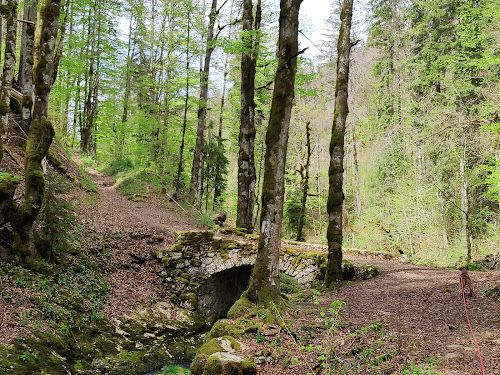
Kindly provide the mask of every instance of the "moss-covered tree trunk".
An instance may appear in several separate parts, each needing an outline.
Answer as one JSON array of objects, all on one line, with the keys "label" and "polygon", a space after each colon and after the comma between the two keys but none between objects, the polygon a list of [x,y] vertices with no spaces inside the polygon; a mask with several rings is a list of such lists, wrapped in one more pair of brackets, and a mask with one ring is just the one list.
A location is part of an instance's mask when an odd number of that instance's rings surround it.
[{"label": "moss-covered tree trunk", "polygon": [[14,72],[15,62],[17,19],[16,13],[18,4],[16,0],[7,0],[6,3],[1,5],[0,12],[2,17],[5,17],[6,21],[6,32],[5,47],[3,71],[1,83],[0,96],[0,162],[2,161],[4,148],[3,144],[5,135],[7,131],[9,110],[12,84]]},{"label": "moss-covered tree trunk", "polygon": [[32,265],[37,253],[34,245],[33,234],[33,224],[37,217],[41,207],[45,186],[45,179],[41,163],[51,144],[54,133],[53,127],[47,117],[49,94],[51,89],[54,52],[58,28],[60,9],[60,0],[43,0],[41,5],[35,41],[34,84],[35,103],[33,109],[31,126],[27,141],[25,161],[25,193],[21,205],[18,209],[13,221],[14,233],[14,242],[13,247],[16,254],[24,264]]},{"label": "moss-covered tree trunk", "polygon": [[202,198],[202,181],[203,159],[203,154],[204,140],[206,128],[207,105],[208,99],[208,88],[211,57],[214,50],[214,27],[217,14],[217,0],[212,0],[208,29],[208,33],[206,43],[206,49],[203,70],[200,75],[200,90],[198,114],[197,136],[193,158],[193,164],[191,172],[190,195],[190,200],[195,203],[197,208],[201,208]]},{"label": "moss-covered tree trunk", "polygon": [[337,47],[337,78],[335,90],[335,99],[334,116],[330,146],[329,189],[329,193],[327,207],[329,222],[327,231],[328,251],[328,258],[325,279],[325,286],[328,287],[337,281],[342,279],[342,240],[343,236],[342,219],[342,210],[344,197],[343,192],[343,174],[344,144],[345,125],[348,113],[348,94],[349,62],[351,47],[350,33],[352,16],[353,0],[344,0],[340,17],[341,23]]},{"label": "moss-covered tree trunk", "polygon": [[261,4],[260,0],[257,2],[255,22],[253,16],[253,9],[252,0],[243,0],[243,7],[242,23],[243,29],[242,37],[243,43],[243,48],[241,64],[241,106],[239,140],[238,175],[238,190],[236,226],[252,231],[254,224],[254,216],[256,173],[254,160],[255,122],[255,103],[254,99],[255,85],[256,65],[258,50],[258,37],[257,33],[260,27],[261,17]]},{"label": "moss-covered tree trunk", "polygon": [[304,229],[306,214],[307,203],[307,199],[309,195],[309,172],[311,153],[312,155],[310,136],[310,121],[306,121],[306,160],[305,165],[301,165],[300,173],[301,177],[301,190],[302,194],[301,203],[301,209],[298,224],[296,240],[299,241],[305,241]]},{"label": "moss-covered tree trunk", "polygon": [[37,13],[38,0],[31,0],[26,2],[24,12],[24,19],[33,23],[23,23],[22,30],[19,70],[19,85],[23,96],[22,105],[22,118],[21,125],[25,132],[28,133],[31,121],[31,112],[33,104],[33,75],[34,53],[35,25]]},{"label": "moss-covered tree trunk", "polygon": [[361,197],[360,182],[359,176],[358,159],[357,147],[356,132],[356,124],[354,121],[352,126],[353,138],[353,168],[355,177],[356,199],[356,212],[359,218],[362,213]]},{"label": "moss-covered tree trunk", "polygon": [[266,135],[266,148],[262,197],[262,209],[260,219],[260,226],[261,234],[258,246],[257,256],[247,296],[252,301],[267,305],[270,300],[280,300],[279,270],[279,255],[280,251],[283,211],[284,187],[284,176],[291,111],[294,95],[295,77],[297,69],[298,43],[298,18],[301,0],[281,0],[280,7],[278,53],[279,60],[274,83],[274,89],[268,128]]}]

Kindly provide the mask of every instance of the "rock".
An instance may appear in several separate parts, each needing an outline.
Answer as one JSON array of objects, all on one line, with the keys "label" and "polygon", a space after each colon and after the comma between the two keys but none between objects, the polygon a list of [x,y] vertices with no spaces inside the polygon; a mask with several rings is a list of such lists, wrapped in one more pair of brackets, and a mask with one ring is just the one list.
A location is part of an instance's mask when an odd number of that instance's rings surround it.
[{"label": "rock", "polygon": [[345,280],[349,280],[355,277],[356,271],[355,272],[355,267],[351,262],[347,260],[343,260],[342,265],[342,278]]},{"label": "rock", "polygon": [[377,275],[378,273],[378,268],[372,265],[365,265],[367,264],[363,265],[362,266],[359,271],[359,275],[361,279],[369,279]]},{"label": "rock", "polygon": [[233,354],[225,352],[216,352],[207,358],[205,365],[201,374],[193,372],[193,375],[249,375],[256,374],[256,366],[253,362]]},{"label": "rock", "polygon": [[222,227],[227,218],[227,214],[226,212],[222,212],[214,217],[213,220],[216,225],[220,227]]}]

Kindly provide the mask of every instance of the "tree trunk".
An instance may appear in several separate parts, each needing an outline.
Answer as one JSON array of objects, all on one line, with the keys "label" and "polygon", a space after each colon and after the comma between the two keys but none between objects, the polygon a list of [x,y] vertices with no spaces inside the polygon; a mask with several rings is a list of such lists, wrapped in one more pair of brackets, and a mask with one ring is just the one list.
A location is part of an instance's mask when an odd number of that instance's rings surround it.
[{"label": "tree trunk", "polygon": [[60,28],[59,35],[59,40],[56,48],[54,54],[54,60],[53,64],[54,64],[52,72],[51,82],[51,86],[54,84],[57,78],[59,65],[62,57],[64,45],[64,40],[66,31],[66,27],[68,20],[70,0],[67,0],[65,4],[64,15],[64,19]]},{"label": "tree trunk", "polygon": [[92,134],[95,111],[95,102],[96,76],[95,69],[96,47],[98,19],[99,0],[94,0],[94,4],[92,30],[91,34],[88,36],[91,38],[90,47],[90,57],[88,79],[88,89],[84,112],[85,112],[85,124],[81,128],[81,133],[80,148],[84,153],[89,154],[92,146]]},{"label": "tree trunk", "polygon": [[127,47],[127,62],[126,67],[125,86],[125,90],[123,100],[123,110],[121,120],[121,125],[116,138],[115,139],[115,153],[117,157],[121,158],[125,141],[125,125],[127,121],[128,117],[129,107],[129,102],[131,87],[131,77],[132,61],[132,57],[135,51],[135,42],[132,48],[132,34],[133,15],[131,10],[131,14],[129,22],[129,33]]},{"label": "tree trunk", "polygon": [[35,24],[37,16],[37,10],[38,0],[32,0],[26,2],[24,10],[24,19],[34,23],[22,23],[22,32],[20,56],[19,71],[19,84],[21,92],[23,96],[22,105],[22,113],[21,126],[26,133],[28,133],[31,120],[31,114],[33,102],[33,66],[34,50]]},{"label": "tree trunk", "polygon": [[460,176],[462,181],[461,192],[461,204],[462,226],[462,232],[463,242],[465,243],[466,251],[466,258],[468,264],[471,260],[471,253],[472,249],[469,216],[468,181],[468,177],[466,173],[466,160],[467,152],[466,154],[467,146],[466,133],[464,130],[463,140],[462,140],[460,156]]},{"label": "tree trunk", "polygon": [[17,21],[17,0],[7,0],[6,4],[3,5],[1,17],[2,16],[6,18],[6,31],[5,50],[3,72],[0,91],[0,162],[2,161],[3,155],[3,148],[4,136],[7,132],[9,108],[10,104],[11,93],[15,64],[16,41]]},{"label": "tree trunk", "polygon": [[[0,45],[2,44],[3,38],[3,19],[0,15]],[[2,55],[0,52],[0,67],[2,63]]]},{"label": "tree trunk", "polygon": [[183,170],[183,165],[184,161],[183,158],[185,143],[185,137],[187,125],[187,120],[189,97],[189,87],[190,55],[190,36],[191,14],[191,7],[188,7],[187,16],[187,29],[186,52],[186,89],[184,105],[184,109],[183,122],[181,142],[179,153],[179,160],[176,177],[175,184],[175,195],[176,199],[180,194],[183,186],[181,179],[181,177]]},{"label": "tree trunk", "polygon": [[361,197],[360,182],[359,178],[358,157],[357,149],[356,130],[356,124],[354,121],[352,128],[353,134],[353,166],[355,177],[356,199],[356,211],[359,218],[362,213]]},{"label": "tree trunk", "polygon": [[250,233],[254,226],[254,218],[255,190],[256,176],[254,156],[255,128],[255,100],[254,102],[256,66],[258,50],[258,38],[256,34],[260,27],[261,17],[261,0],[257,1],[256,16],[254,25],[252,0],[244,0],[242,20],[243,28],[243,49],[241,64],[241,106],[239,140],[238,175],[238,191],[236,227],[246,228]]},{"label": "tree trunk", "polygon": [[174,1],[171,1],[169,5],[170,7],[169,21],[168,38],[168,45],[166,61],[166,74],[165,83],[164,104],[163,129],[162,134],[164,134],[163,140],[162,147],[164,151],[164,156],[166,160],[167,158],[166,151],[168,147],[168,130],[169,120],[171,112],[170,105],[170,96],[172,93],[171,85],[172,83],[172,73],[175,67],[174,64],[173,55],[175,51],[174,35],[176,23],[174,8]]},{"label": "tree trunk", "polygon": [[[219,118],[219,122],[217,140],[218,149],[222,152],[224,150],[223,145],[222,132],[224,120],[225,99],[227,83],[227,79],[229,72],[228,68],[229,60],[229,53],[227,53],[225,57],[224,69],[223,84],[221,96],[221,100]],[[226,182],[222,172],[221,164],[216,162],[215,169],[214,194],[213,201],[213,209],[216,210],[221,208],[222,203],[220,199],[226,186]],[[233,0],[231,4],[229,19],[228,41],[231,42],[232,38],[233,14],[234,0]]]},{"label": "tree trunk", "polygon": [[202,181],[201,177],[203,166],[203,151],[206,126],[206,122],[208,95],[209,70],[212,52],[214,51],[214,27],[217,14],[217,0],[212,0],[206,44],[206,50],[203,70],[200,75],[200,91],[198,117],[197,136],[193,159],[193,164],[191,173],[190,196],[190,200],[195,203],[197,208],[201,209],[202,185]]},{"label": "tree trunk", "polygon": [[14,240],[13,247],[16,255],[20,257],[22,262],[35,267],[33,260],[37,254],[34,244],[32,226],[37,217],[41,207],[45,188],[45,181],[43,169],[41,164],[51,144],[54,133],[52,125],[47,118],[48,103],[54,64],[54,51],[57,37],[60,9],[60,0],[42,0],[38,25],[39,30],[35,44],[35,53],[34,76],[35,86],[34,90],[35,98],[31,124],[26,146],[25,167],[25,193],[20,207],[13,223],[14,233]]},{"label": "tree trunk", "polygon": [[306,121],[306,162],[304,166],[301,166],[301,188],[302,192],[301,207],[297,231],[297,241],[305,241],[305,237],[303,233],[303,230],[305,223],[307,199],[309,195],[309,170],[311,154],[312,154],[310,138],[310,121]]},{"label": "tree trunk", "polygon": [[348,113],[348,95],[349,61],[351,46],[350,35],[352,15],[353,0],[344,0],[340,17],[341,19],[341,25],[337,47],[337,78],[335,90],[335,101],[334,116],[330,146],[329,189],[329,194],[327,206],[328,216],[329,220],[327,232],[328,250],[328,258],[325,279],[325,286],[329,287],[335,282],[342,279],[342,245],[343,231],[342,224],[342,210],[344,197],[343,190],[343,170],[344,148],[344,138],[346,121]]},{"label": "tree trunk", "polygon": [[295,77],[297,69],[298,43],[298,18],[300,5],[303,0],[281,0],[280,7],[278,55],[279,60],[274,83],[274,89],[269,122],[266,138],[266,149],[262,195],[262,209],[260,219],[261,236],[259,240],[257,256],[247,296],[250,300],[267,306],[271,300],[280,301],[279,264],[283,211],[284,187],[284,177],[291,111],[294,95]]}]

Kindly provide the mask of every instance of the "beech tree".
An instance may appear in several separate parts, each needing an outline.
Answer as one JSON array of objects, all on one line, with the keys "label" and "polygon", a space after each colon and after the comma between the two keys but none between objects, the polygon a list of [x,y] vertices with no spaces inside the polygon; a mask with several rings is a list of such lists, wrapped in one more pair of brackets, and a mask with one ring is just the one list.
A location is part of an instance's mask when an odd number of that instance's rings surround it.
[{"label": "beech tree", "polygon": [[33,231],[32,227],[40,211],[45,188],[45,181],[42,163],[52,142],[54,131],[53,127],[47,116],[49,94],[51,90],[54,65],[54,53],[58,31],[59,19],[61,4],[60,0],[42,0],[38,25],[39,29],[35,43],[34,80],[35,86],[34,90],[35,98],[31,123],[26,146],[25,165],[25,192],[20,206],[15,210],[12,220],[14,232],[13,248],[24,264],[35,266],[33,262],[38,253],[35,247]]},{"label": "beech tree", "polygon": [[198,122],[196,143],[193,158],[193,163],[191,172],[190,195],[191,201],[196,203],[196,207],[201,208],[202,191],[203,150],[206,127],[207,106],[208,98],[208,90],[210,63],[212,54],[215,48],[214,41],[214,29],[217,12],[217,0],[212,0],[209,19],[208,32],[206,43],[206,48],[203,68],[200,72],[200,91],[198,113]]},{"label": "beech tree", "polygon": [[254,22],[252,0],[244,0],[242,20],[243,29],[242,33],[243,49],[241,61],[241,106],[239,140],[238,175],[238,189],[237,212],[236,226],[252,231],[254,224],[254,213],[256,173],[254,157],[255,125],[255,79],[259,37],[258,33],[260,28],[261,18],[261,0],[257,1],[255,20]]},{"label": "beech tree", "polygon": [[335,282],[342,279],[342,240],[343,236],[342,219],[342,208],[344,199],[343,188],[343,182],[344,138],[346,121],[348,113],[348,89],[350,52],[352,47],[350,35],[351,27],[353,0],[344,0],[340,17],[341,24],[337,46],[337,78],[335,90],[335,99],[334,116],[330,146],[329,191],[327,207],[328,213],[328,227],[327,231],[328,251],[328,258],[325,279],[325,284],[328,288]]},{"label": "beech tree", "polygon": [[298,19],[299,11],[302,0],[281,0],[280,7],[278,50],[277,55],[279,59],[274,82],[274,88],[268,129],[266,135],[266,147],[264,173],[262,193],[262,207],[260,219],[260,228],[261,234],[258,245],[257,256],[247,296],[252,301],[266,305],[272,300],[280,300],[279,267],[279,258],[281,239],[283,211],[285,165],[292,104],[294,96],[295,78],[297,69],[298,43]]},{"label": "beech tree", "polygon": [[11,91],[14,73],[16,44],[17,18],[17,0],[8,0],[0,9],[1,16],[6,17],[6,33],[4,61],[3,71],[1,83],[0,96],[0,163],[3,156],[3,139],[4,135],[7,131],[9,109],[11,96]]},{"label": "beech tree", "polygon": [[27,133],[31,120],[31,113],[33,102],[32,98],[33,92],[33,69],[34,47],[35,25],[37,13],[38,0],[25,1],[24,12],[24,20],[29,22],[24,22],[22,26],[22,35],[21,39],[18,80],[20,89],[23,96],[22,105],[22,127]]},{"label": "beech tree", "polygon": [[311,146],[310,127],[310,121],[306,121],[306,130],[305,134],[306,138],[306,157],[305,164],[300,164],[299,172],[301,179],[300,183],[301,187],[301,205],[300,214],[298,222],[296,241],[305,241],[304,226],[305,225],[306,213],[307,199],[309,195],[309,171],[310,163],[312,152]]}]

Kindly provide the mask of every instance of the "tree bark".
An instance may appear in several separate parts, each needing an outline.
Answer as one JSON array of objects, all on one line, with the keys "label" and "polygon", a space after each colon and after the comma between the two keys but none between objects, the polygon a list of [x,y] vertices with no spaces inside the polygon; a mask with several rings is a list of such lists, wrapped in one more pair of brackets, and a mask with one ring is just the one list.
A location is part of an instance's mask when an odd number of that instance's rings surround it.
[{"label": "tree bark", "polygon": [[89,154],[92,146],[92,139],[93,122],[95,114],[96,104],[95,106],[96,92],[96,75],[95,68],[96,50],[97,30],[98,22],[99,0],[94,0],[92,31],[89,36],[91,38],[90,47],[90,58],[88,78],[88,89],[84,112],[85,112],[85,124],[81,128],[80,148],[84,153]]},{"label": "tree bark", "polygon": [[200,75],[200,91],[198,115],[197,137],[193,159],[193,164],[191,174],[190,195],[190,200],[195,203],[197,208],[201,209],[202,187],[202,180],[201,176],[203,167],[203,151],[206,126],[206,122],[208,95],[208,84],[211,56],[214,49],[214,27],[217,14],[217,0],[212,0],[208,29],[208,34],[206,42],[206,49],[203,70]]},{"label": "tree bark", "polygon": [[462,181],[461,192],[461,205],[462,227],[462,235],[466,250],[466,257],[467,263],[470,263],[472,255],[471,256],[472,249],[470,228],[469,217],[469,198],[468,200],[469,186],[468,177],[466,173],[467,141],[466,136],[466,131],[464,131],[463,138],[461,143],[460,158],[460,176]]},{"label": "tree bark", "polygon": [[190,2],[187,11],[187,29],[186,52],[186,84],[185,88],[186,92],[185,95],[183,121],[182,134],[180,147],[179,154],[179,159],[176,177],[174,185],[175,185],[175,198],[178,198],[183,188],[181,178],[183,170],[183,164],[184,162],[183,157],[185,145],[185,137],[187,125],[187,118],[189,102],[189,90],[190,86],[189,84],[190,74],[189,76],[190,68],[190,41],[191,11]]},{"label": "tree bark", "polygon": [[38,25],[37,38],[35,42],[34,87],[35,101],[32,116],[32,120],[26,146],[25,167],[25,193],[20,207],[13,222],[14,234],[13,249],[22,262],[32,266],[37,266],[32,262],[37,254],[34,244],[33,235],[33,224],[37,217],[41,207],[45,188],[45,181],[43,169],[41,164],[52,142],[54,130],[47,117],[49,96],[54,65],[54,51],[57,37],[60,9],[60,0],[42,0]]},{"label": "tree bark", "polygon": [[[223,147],[223,143],[222,132],[224,121],[225,99],[227,83],[227,79],[229,72],[228,68],[229,60],[229,53],[226,53],[224,65],[223,86],[222,88],[218,130],[217,141],[218,148],[222,153]],[[224,177],[222,174],[221,164],[216,162],[215,169],[214,194],[213,199],[213,209],[216,210],[220,209],[222,204],[221,199],[223,193],[226,186],[226,182]],[[234,0],[233,0],[231,4],[229,23],[228,38],[230,43],[232,40],[232,33],[233,19],[232,21],[233,14]]]},{"label": "tree bark", "polygon": [[280,7],[278,53],[279,60],[274,83],[274,89],[268,128],[266,135],[266,149],[262,195],[262,209],[260,219],[261,236],[259,240],[257,256],[247,296],[251,301],[267,306],[271,300],[277,301],[281,300],[279,278],[279,259],[283,213],[284,185],[284,177],[291,111],[294,95],[295,77],[297,69],[298,43],[298,18],[301,0],[281,0]]},{"label": "tree bark", "polygon": [[6,32],[5,49],[3,71],[0,92],[0,162],[2,161],[3,155],[3,148],[4,136],[7,132],[8,120],[8,115],[10,111],[10,105],[11,91],[14,73],[15,63],[17,20],[17,0],[7,0],[6,4],[2,5],[2,16],[6,18]]},{"label": "tree bark", "polygon": [[241,106],[239,140],[238,175],[238,191],[236,227],[245,228],[250,232],[253,230],[254,224],[255,187],[256,179],[256,174],[254,156],[254,146],[256,130],[255,127],[255,100],[254,102],[256,66],[258,50],[258,37],[256,34],[260,28],[261,16],[261,0],[257,1],[256,16],[254,25],[252,0],[244,0],[242,20],[243,30],[242,38],[243,42],[243,50],[241,64]]},{"label": "tree bark", "polygon": [[357,140],[356,139],[356,124],[354,121],[352,128],[353,134],[353,165],[355,177],[356,199],[356,208],[357,216],[360,217],[362,213],[361,193],[360,186],[359,172],[358,163]]},{"label": "tree bark", "polygon": [[351,47],[350,35],[352,16],[353,0],[344,0],[340,17],[341,23],[337,48],[337,78],[335,90],[335,101],[334,116],[330,146],[329,189],[329,194],[327,206],[328,216],[329,220],[327,232],[328,250],[328,258],[325,279],[325,286],[329,287],[337,281],[342,280],[342,240],[343,236],[342,219],[342,210],[344,197],[343,190],[343,170],[344,148],[344,138],[347,115],[348,115],[348,94],[349,62]]},{"label": "tree bark", "polygon": [[19,84],[21,92],[23,96],[22,103],[22,113],[21,126],[26,133],[28,133],[31,120],[31,114],[33,103],[33,70],[35,26],[37,15],[38,0],[32,0],[26,2],[24,10],[24,19],[34,23],[23,23],[22,28],[21,46],[20,48],[19,79]]},{"label": "tree bark", "polygon": [[125,125],[128,119],[129,106],[129,102],[131,87],[131,77],[132,61],[132,57],[135,51],[135,42],[132,48],[132,35],[133,31],[132,26],[134,17],[131,9],[131,13],[129,23],[129,33],[127,47],[127,59],[125,81],[125,90],[123,100],[123,111],[122,113],[120,129],[118,129],[118,133],[115,139],[115,153],[117,157],[121,158],[125,141]]},{"label": "tree bark", "polygon": [[298,224],[296,240],[299,241],[305,241],[305,237],[303,231],[305,223],[307,200],[309,193],[309,170],[311,154],[312,154],[310,136],[310,121],[306,121],[306,161],[305,165],[301,165],[301,189],[302,193],[301,204],[301,210]]}]

